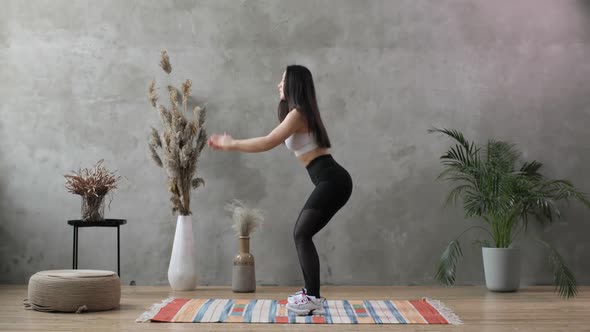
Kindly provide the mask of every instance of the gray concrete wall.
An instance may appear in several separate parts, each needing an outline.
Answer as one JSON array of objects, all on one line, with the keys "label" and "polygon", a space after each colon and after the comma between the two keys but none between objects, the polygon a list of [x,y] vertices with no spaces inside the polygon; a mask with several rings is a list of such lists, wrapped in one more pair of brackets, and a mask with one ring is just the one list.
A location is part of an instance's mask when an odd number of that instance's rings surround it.
[{"label": "gray concrete wall", "polygon": [[[590,114],[590,4],[586,1],[259,1],[3,1],[0,22],[0,282],[25,283],[35,271],[71,267],[72,231],[65,220],[80,216],[80,199],[65,191],[63,175],[73,169],[90,166],[102,158],[128,180],[123,181],[106,216],[129,219],[122,229],[122,283],[165,284],[175,220],[169,211],[165,173],[148,158],[147,141],[150,126],[160,122],[147,100],[147,84],[152,77],[166,83],[158,65],[160,48],[169,50],[174,68],[172,82],[192,78],[195,97],[210,104],[207,125],[210,132],[226,131],[238,138],[267,134],[276,124],[277,85],[286,64],[306,64],[315,75],[321,112],[334,145],[333,156],[351,172],[356,185],[350,202],[316,238],[321,258],[323,283],[382,285],[433,284],[436,264],[444,245],[473,221],[465,221],[461,208],[441,208],[450,185],[433,181],[440,170],[438,158],[451,142],[425,132],[432,125],[456,128],[480,143],[491,137],[517,142],[527,158],[544,161],[546,175],[571,179],[579,187],[590,192],[588,118]],[[207,183],[205,188],[194,192],[192,203],[198,265],[202,285],[230,285],[233,257],[238,247],[222,204],[236,197],[267,211],[267,221],[252,238],[252,249],[257,261],[257,279],[261,285],[300,285],[302,278],[292,238],[293,224],[312,186],[306,172],[283,145],[263,154],[220,153],[207,150],[202,154],[200,173]],[[564,208],[565,221],[545,229],[533,227],[528,237],[518,242],[524,249],[523,284],[551,283],[552,278],[544,254],[531,239],[538,235],[557,246],[582,284],[590,284],[589,212],[576,204]],[[115,269],[115,232],[111,229],[81,229],[79,268]],[[468,244],[478,234],[469,234],[463,241],[466,256],[459,268],[458,284],[483,284],[481,252]]]}]

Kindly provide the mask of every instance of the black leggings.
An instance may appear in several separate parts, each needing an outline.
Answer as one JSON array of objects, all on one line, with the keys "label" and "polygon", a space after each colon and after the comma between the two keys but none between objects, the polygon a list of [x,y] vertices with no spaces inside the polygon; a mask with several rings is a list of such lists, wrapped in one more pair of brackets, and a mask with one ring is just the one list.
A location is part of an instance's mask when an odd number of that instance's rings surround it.
[{"label": "black leggings", "polygon": [[322,229],[342,206],[347,202],[351,195],[353,184],[349,173],[328,154],[317,157],[310,162],[306,167],[315,188],[307,200],[298,217],[294,230],[294,239],[308,295],[320,297],[320,267],[319,258],[312,237]]}]

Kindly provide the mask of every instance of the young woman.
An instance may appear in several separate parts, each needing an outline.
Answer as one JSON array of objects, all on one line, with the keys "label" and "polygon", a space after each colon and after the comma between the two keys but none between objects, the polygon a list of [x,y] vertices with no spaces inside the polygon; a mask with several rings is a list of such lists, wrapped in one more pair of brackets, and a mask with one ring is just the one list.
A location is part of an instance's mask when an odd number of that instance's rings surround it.
[{"label": "young woman", "polygon": [[209,136],[208,145],[215,150],[248,152],[252,153],[267,151],[284,142],[306,169],[315,188],[304,205],[297,219],[293,234],[305,283],[305,287],[300,291],[288,297],[287,309],[299,315],[322,314],[325,301],[320,295],[320,267],[319,258],[312,239],[331,219],[334,215],[348,200],[351,194],[353,185],[349,173],[333,159],[329,151],[331,144],[319,113],[313,81],[311,73],[307,68],[297,65],[287,67],[278,86],[280,97],[278,112],[280,124],[266,136],[247,139],[235,139],[226,134]]}]

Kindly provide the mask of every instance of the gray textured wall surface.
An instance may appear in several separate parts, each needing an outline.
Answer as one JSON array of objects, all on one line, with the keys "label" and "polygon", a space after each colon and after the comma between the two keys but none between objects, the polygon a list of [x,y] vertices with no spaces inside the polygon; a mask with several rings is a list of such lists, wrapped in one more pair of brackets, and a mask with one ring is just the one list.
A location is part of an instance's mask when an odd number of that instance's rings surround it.
[{"label": "gray textured wall surface", "polygon": [[[286,64],[305,64],[314,74],[321,112],[333,143],[332,155],[351,172],[356,185],[350,201],[315,238],[321,259],[323,284],[389,285],[432,284],[438,257],[446,244],[474,221],[464,219],[461,207],[442,208],[449,184],[433,181],[440,170],[438,158],[452,142],[425,132],[432,125],[456,128],[480,143],[491,137],[517,142],[525,157],[545,163],[547,176],[569,178],[580,188],[590,193],[588,118],[590,114],[590,4],[586,1],[415,1],[33,1],[3,0],[0,21],[0,283],[25,283],[35,271],[71,267],[72,231],[65,221],[80,216],[80,198],[65,191],[63,174],[105,158],[106,165],[124,176],[106,216],[129,219],[122,229],[122,283],[165,284],[175,219],[169,212],[165,173],[148,158],[147,141],[150,125],[160,126],[159,119],[147,101],[147,84],[154,76],[161,85],[168,81],[158,66],[160,48],[168,50],[173,64],[172,83],[191,78],[196,99],[209,103],[208,132],[226,131],[238,138],[264,135],[275,127],[278,96],[276,87]],[[256,258],[259,285],[300,285],[302,278],[291,234],[298,212],[313,187],[304,169],[284,146],[262,154],[223,153],[204,150],[199,170],[207,185],[193,193],[192,204],[200,285],[230,285],[233,258],[238,246],[222,204],[234,197],[266,210],[266,224],[252,236],[252,251]],[[582,284],[590,284],[589,211],[575,204],[563,205],[565,220],[548,228],[535,227],[517,243],[524,249],[523,284],[544,284],[553,280],[544,255],[531,239],[538,235],[557,246]],[[115,232],[111,229],[81,229],[79,268],[116,269]],[[468,244],[478,233],[463,238],[465,256],[459,268],[458,284],[483,284],[481,252]]]}]

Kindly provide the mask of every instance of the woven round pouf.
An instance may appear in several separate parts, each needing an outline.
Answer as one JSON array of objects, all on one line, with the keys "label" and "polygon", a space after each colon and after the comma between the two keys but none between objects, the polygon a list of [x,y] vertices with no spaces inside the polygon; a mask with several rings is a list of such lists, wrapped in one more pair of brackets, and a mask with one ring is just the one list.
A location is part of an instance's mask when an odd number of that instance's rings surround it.
[{"label": "woven round pouf", "polygon": [[25,301],[25,307],[32,310],[51,312],[73,312],[80,313],[84,311],[100,311],[113,309],[119,306],[121,293],[120,279],[115,272],[98,270],[50,270],[36,273],[30,278],[28,286],[28,297]]}]

